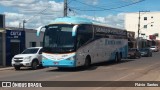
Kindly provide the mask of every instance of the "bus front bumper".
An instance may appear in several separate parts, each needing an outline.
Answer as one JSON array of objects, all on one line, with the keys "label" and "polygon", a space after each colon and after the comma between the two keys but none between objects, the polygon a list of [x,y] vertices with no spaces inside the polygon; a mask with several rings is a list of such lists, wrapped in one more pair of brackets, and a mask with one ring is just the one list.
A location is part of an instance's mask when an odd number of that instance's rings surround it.
[{"label": "bus front bumper", "polygon": [[42,60],[42,65],[45,67],[76,67],[76,61],[74,60]]}]

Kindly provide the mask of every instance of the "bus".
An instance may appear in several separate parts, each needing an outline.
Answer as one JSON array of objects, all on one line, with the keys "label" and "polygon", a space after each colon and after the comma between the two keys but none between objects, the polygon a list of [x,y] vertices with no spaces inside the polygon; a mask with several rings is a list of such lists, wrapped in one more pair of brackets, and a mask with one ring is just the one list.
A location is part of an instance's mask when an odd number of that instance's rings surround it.
[{"label": "bus", "polygon": [[45,28],[44,32],[43,43],[42,64],[45,67],[52,67],[65,68],[69,67],[72,68],[82,66],[87,67],[95,63],[105,62],[110,60],[114,60],[118,62],[123,58],[127,58],[128,54],[128,45],[127,32],[126,30],[110,27],[95,21],[78,17],[62,17],[64,18],[59,18],[55,19],[53,23],[39,28],[37,31],[37,35],[38,37],[41,31],[43,27],[44,28]]}]

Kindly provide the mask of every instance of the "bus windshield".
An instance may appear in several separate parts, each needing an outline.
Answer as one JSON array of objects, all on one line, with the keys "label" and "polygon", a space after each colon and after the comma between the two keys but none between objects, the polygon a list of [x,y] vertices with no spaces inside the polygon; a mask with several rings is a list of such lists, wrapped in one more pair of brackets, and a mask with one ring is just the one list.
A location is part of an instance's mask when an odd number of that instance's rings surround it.
[{"label": "bus windshield", "polygon": [[72,29],[74,25],[67,25],[63,24],[57,25],[58,24],[54,25],[51,25],[46,28],[44,36],[44,45],[43,43],[44,49],[45,47],[48,52],[57,53],[71,52],[72,51],[75,49],[75,38],[76,37],[72,36]]}]

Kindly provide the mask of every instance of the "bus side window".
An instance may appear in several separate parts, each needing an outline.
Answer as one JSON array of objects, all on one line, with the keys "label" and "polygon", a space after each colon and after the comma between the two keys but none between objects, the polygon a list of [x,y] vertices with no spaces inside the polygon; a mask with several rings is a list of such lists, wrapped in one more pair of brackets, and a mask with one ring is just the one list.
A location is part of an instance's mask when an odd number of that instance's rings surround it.
[{"label": "bus side window", "polygon": [[91,39],[93,34],[93,30],[92,30],[91,26],[87,25],[81,25],[78,29],[77,42],[77,46],[78,48],[85,44],[87,41]]}]

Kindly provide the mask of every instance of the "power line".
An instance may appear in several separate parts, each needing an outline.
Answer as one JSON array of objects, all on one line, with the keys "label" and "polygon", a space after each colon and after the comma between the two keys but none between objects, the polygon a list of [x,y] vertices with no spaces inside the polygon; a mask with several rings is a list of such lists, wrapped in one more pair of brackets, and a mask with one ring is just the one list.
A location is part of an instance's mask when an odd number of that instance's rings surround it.
[{"label": "power line", "polygon": [[[90,12],[95,11],[110,11],[112,10],[91,10],[87,9],[89,10],[80,9],[76,7],[69,7],[80,11],[92,11]],[[117,12],[126,12],[126,11],[114,10],[113,10],[111,11]]]},{"label": "power line", "polygon": [[110,8],[107,9],[107,8],[100,7],[87,4],[88,3],[81,2],[77,0],[75,0],[76,2],[86,5],[90,7],[97,8],[99,8],[99,10],[87,9],[89,10],[80,9],[76,8],[77,10],[84,11],[101,11],[110,10],[117,9],[125,7],[139,3],[144,1],[146,0],[142,0],[135,2],[129,4],[116,7]]},{"label": "power line", "polygon": [[79,13],[73,9],[73,8],[68,6],[70,12],[74,12],[73,13],[75,16],[76,14],[80,15],[80,13]]},{"label": "power line", "polygon": [[69,4],[74,1],[76,0],[71,0],[66,4]]},{"label": "power line", "polygon": [[50,6],[48,6],[48,7],[34,15],[30,18],[27,20],[25,21],[27,22],[38,15],[41,14],[47,10]]}]

